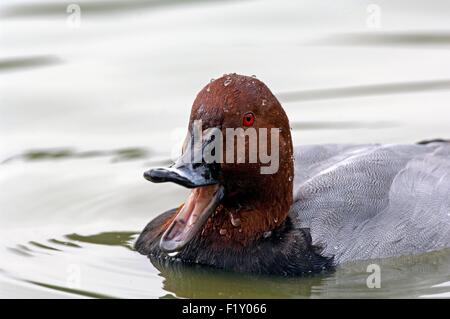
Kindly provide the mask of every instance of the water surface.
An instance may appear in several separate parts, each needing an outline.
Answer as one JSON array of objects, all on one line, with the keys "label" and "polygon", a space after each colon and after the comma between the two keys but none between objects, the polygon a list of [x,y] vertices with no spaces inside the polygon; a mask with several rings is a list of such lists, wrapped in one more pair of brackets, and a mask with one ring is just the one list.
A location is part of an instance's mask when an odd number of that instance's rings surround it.
[{"label": "water surface", "polygon": [[[341,266],[336,272],[299,278],[274,278],[235,274],[198,267],[160,267],[132,250],[133,242],[146,223],[160,213],[181,203],[188,191],[174,185],[153,185],[142,179],[142,172],[152,166],[168,164],[179,149],[179,143],[184,136],[190,107],[197,92],[212,78],[231,72],[253,75],[264,81],[280,99],[291,121],[295,144],[330,143],[411,143],[426,139],[450,137],[450,57],[450,4],[446,1],[377,1],[381,12],[379,29],[366,24],[369,1],[227,1],[77,1],[81,9],[79,28],[68,20],[67,5],[74,2],[50,0],[42,1],[16,0],[1,4],[0,19],[0,209],[0,297],[106,297],[171,298],[230,297],[309,298],[334,297],[450,297],[450,250],[444,250],[417,256],[358,262]],[[382,284],[380,289],[369,289],[366,284],[368,264],[381,265]]]}]

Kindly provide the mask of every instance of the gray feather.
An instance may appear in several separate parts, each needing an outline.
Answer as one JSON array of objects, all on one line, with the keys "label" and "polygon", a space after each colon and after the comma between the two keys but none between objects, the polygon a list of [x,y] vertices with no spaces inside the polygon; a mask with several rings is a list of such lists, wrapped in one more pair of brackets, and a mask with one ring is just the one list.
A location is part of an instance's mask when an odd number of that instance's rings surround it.
[{"label": "gray feather", "polygon": [[335,256],[335,261],[339,264],[347,261],[422,253],[450,246],[450,143],[431,143],[424,145],[321,145],[299,146],[295,150],[294,204],[291,210],[291,216],[303,227],[310,228],[313,243],[323,247],[325,256]]}]

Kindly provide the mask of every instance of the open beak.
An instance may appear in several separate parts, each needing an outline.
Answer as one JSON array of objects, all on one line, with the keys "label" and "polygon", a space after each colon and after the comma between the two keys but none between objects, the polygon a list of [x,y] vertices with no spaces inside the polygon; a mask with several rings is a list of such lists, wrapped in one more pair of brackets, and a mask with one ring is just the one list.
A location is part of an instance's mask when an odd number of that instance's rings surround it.
[{"label": "open beak", "polygon": [[179,159],[174,165],[166,168],[156,168],[148,170],[144,174],[144,178],[155,183],[172,182],[188,188],[195,188],[209,185],[218,184],[217,176],[218,170],[217,164],[195,163],[183,163],[183,161]]},{"label": "open beak", "polygon": [[[192,160],[193,156],[191,139],[189,139],[185,145],[182,156],[171,167],[165,168],[157,168],[149,170],[144,173],[144,177],[148,180],[155,183],[168,182],[173,182],[182,186],[193,189],[184,204],[175,217],[162,236],[159,244],[161,249],[168,253],[178,251],[188,244],[201,229],[218,205],[223,197],[224,193],[224,188],[219,184],[220,166],[218,163],[206,163],[202,161],[194,164]],[[202,143],[201,150],[212,141],[207,137]]]}]

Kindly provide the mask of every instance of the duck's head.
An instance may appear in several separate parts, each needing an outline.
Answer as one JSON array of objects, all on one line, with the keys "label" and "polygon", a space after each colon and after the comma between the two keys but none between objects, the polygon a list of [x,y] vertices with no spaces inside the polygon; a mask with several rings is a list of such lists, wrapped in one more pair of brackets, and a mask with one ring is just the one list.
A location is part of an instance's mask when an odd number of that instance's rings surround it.
[{"label": "duck's head", "polygon": [[211,245],[219,247],[229,246],[242,247],[261,237],[266,236],[286,219],[292,202],[293,164],[293,153],[289,122],[281,105],[265,84],[253,77],[229,74],[211,82],[200,91],[193,104],[190,117],[188,132],[181,157],[171,167],[152,169],[144,173],[145,178],[153,182],[173,182],[193,189],[186,202],[181,206],[173,219],[164,226],[160,247],[163,251],[170,252],[179,251],[197,235],[211,241]]}]

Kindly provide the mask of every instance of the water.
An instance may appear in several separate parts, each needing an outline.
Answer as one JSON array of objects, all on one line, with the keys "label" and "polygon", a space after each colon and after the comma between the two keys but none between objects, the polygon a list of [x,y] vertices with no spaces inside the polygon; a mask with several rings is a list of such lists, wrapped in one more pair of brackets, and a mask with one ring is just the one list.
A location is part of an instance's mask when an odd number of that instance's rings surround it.
[{"label": "water", "polygon": [[[287,279],[234,274],[202,268],[180,266],[163,268],[133,251],[132,244],[140,230],[158,213],[181,204],[188,192],[175,185],[153,185],[142,178],[143,171],[152,166],[169,164],[184,136],[190,108],[196,93],[213,78],[231,72],[254,75],[266,82],[281,101],[291,120],[294,144],[329,143],[410,143],[425,139],[450,136],[450,61],[448,57],[450,45],[450,4],[446,1],[377,1],[381,13],[378,25],[367,21],[369,1],[350,1],[334,3],[327,1],[77,1],[81,9],[79,27],[66,12],[67,4],[74,2],[17,0],[1,4],[0,33],[0,243],[0,297],[138,297],[161,298],[186,297],[274,297],[297,298],[337,297],[450,297],[450,249],[418,256],[352,263],[342,266],[334,273]],[[381,289],[367,289],[367,266],[373,263],[381,266]]]}]

